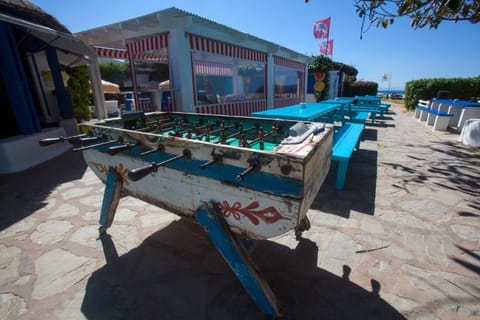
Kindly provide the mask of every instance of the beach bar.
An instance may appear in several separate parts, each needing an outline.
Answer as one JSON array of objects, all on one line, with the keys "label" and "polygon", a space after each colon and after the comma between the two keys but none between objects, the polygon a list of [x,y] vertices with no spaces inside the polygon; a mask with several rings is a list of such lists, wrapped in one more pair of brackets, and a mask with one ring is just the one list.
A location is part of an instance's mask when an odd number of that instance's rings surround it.
[{"label": "beach bar", "polygon": [[[276,44],[173,7],[164,10],[128,20],[80,32],[75,35],[92,47],[99,60],[90,65],[90,76],[96,78],[100,77],[99,62],[108,58],[129,63],[131,77],[121,85],[132,91],[136,110],[182,112],[246,116],[254,112],[299,103],[305,101],[307,68],[312,58]],[[154,70],[158,70],[159,65],[168,65],[168,79],[160,79]],[[100,102],[97,112],[100,119],[108,116],[105,108]],[[97,92],[96,100],[100,100],[103,92]],[[167,87],[158,85],[167,83]]]}]

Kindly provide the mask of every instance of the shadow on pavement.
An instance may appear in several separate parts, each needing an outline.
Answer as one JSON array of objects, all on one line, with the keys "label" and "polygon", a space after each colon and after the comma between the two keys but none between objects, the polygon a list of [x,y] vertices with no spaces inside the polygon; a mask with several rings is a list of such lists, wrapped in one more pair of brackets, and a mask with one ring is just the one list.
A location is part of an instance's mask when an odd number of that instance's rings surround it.
[{"label": "shadow on pavement", "polygon": [[[359,150],[354,151],[349,162],[347,175],[344,190],[335,190],[335,181],[337,173],[337,166],[333,161],[329,172],[321,188],[311,206],[311,209],[333,214],[346,218],[348,218],[352,210],[362,213],[372,215],[374,214],[375,206],[377,171],[377,159],[378,155],[377,151],[361,149],[361,141]],[[362,137],[362,139],[370,139],[367,137]]]},{"label": "shadow on pavement", "polygon": [[59,185],[66,182],[80,179],[83,175],[87,167],[82,155],[80,152],[68,151],[58,157],[34,167],[21,172],[9,174],[0,174],[0,231],[25,218],[37,210],[47,205],[46,199],[53,190]]},{"label": "shadow on pavement", "polygon": [[468,250],[468,249],[456,244],[455,246],[465,253],[467,257],[470,257],[473,261],[474,259],[475,263],[470,262],[465,259],[453,258],[451,259],[455,261],[455,262],[472,271],[479,275],[480,275],[480,255],[471,250]]},{"label": "shadow on pavement", "polygon": [[[148,237],[140,246],[119,257],[114,244],[109,235],[101,236],[107,264],[93,273],[88,281],[81,309],[86,319],[268,319],[257,307],[199,225],[187,219],[181,219]],[[302,238],[294,249],[269,241],[255,241],[255,248],[251,254],[253,260],[276,296],[283,309],[285,319],[405,319],[402,315],[381,298],[381,284],[371,278],[372,290],[368,291],[349,281],[350,268],[345,265],[343,278],[317,268],[317,244]]]},{"label": "shadow on pavement", "polygon": [[463,216],[470,215],[475,216],[480,208],[480,166],[480,157],[477,150],[473,148],[466,147],[459,143],[449,142],[426,141],[427,145],[420,145],[424,148],[428,148],[430,152],[437,154],[434,159],[425,157],[414,153],[418,146],[413,144],[408,146],[412,148],[412,153],[407,156],[412,159],[412,163],[408,165],[394,162],[382,162],[382,165],[389,166],[394,169],[405,173],[393,186],[397,188],[406,190],[410,192],[411,187],[420,184],[429,188],[434,191],[439,188],[456,191],[472,196],[475,199],[465,203],[465,206],[469,207],[473,210],[470,212],[465,211],[456,213]]}]

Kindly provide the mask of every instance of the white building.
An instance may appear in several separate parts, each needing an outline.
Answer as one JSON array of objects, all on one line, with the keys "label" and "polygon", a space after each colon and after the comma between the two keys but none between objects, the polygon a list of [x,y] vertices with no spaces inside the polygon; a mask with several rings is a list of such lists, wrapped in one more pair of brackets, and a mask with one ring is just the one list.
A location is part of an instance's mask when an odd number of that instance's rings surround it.
[{"label": "white building", "polygon": [[[175,8],[169,8],[151,14],[81,32],[75,35],[94,48],[98,57],[103,57],[128,60],[131,74],[129,85],[134,94],[136,108],[140,110],[144,109],[215,114],[240,115],[246,116],[255,111],[299,103],[305,100],[307,68],[311,58],[284,47]],[[168,104],[162,104],[162,93],[165,89],[151,86],[155,64],[168,64],[169,76],[169,90],[171,97]],[[101,91],[95,95],[99,118],[107,117]],[[92,63],[91,68],[92,83],[99,83],[100,75],[98,63]],[[145,72],[146,66],[150,66],[150,71]]]}]

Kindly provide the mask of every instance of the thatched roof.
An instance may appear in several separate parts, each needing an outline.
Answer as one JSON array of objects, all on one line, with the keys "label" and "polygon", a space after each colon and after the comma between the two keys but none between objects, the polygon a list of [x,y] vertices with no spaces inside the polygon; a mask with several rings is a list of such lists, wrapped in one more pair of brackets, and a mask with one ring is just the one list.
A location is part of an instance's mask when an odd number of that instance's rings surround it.
[{"label": "thatched roof", "polygon": [[7,14],[17,18],[21,19],[47,27],[64,33],[70,34],[72,33],[55,18],[49,14],[44,11],[39,7],[27,0],[0,0],[0,13]]}]

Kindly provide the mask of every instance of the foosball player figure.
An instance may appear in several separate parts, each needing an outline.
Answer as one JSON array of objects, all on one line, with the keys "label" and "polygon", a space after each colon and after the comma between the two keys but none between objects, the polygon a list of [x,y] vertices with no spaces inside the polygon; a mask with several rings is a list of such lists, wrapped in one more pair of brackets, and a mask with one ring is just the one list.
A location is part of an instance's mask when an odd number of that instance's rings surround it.
[{"label": "foosball player figure", "polygon": [[263,128],[260,128],[258,132],[259,144],[259,146],[260,150],[264,150],[264,132]]},{"label": "foosball player figure", "polygon": [[248,148],[248,144],[245,134],[242,134],[239,142],[239,146],[243,147]]}]

